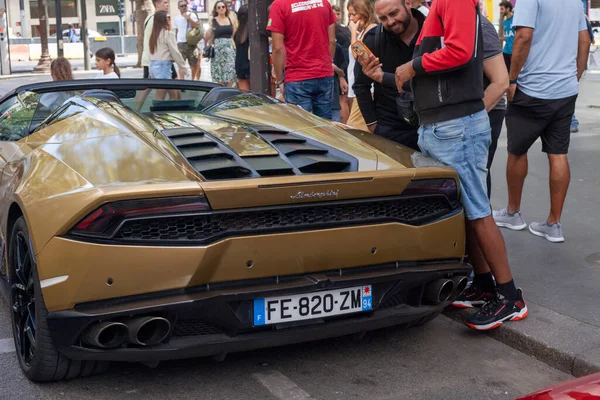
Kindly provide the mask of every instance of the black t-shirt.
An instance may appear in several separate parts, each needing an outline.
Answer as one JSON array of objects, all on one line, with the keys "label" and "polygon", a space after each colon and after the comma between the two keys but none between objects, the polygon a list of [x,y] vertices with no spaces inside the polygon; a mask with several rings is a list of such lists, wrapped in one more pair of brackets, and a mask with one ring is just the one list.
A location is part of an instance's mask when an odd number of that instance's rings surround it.
[{"label": "black t-shirt", "polygon": [[[424,15],[415,9],[411,9],[412,15],[417,21],[419,28],[412,41],[409,45],[383,28],[380,24],[368,31],[362,40],[365,44],[381,62],[384,76],[381,84],[373,81],[363,73],[360,63],[356,62],[354,69],[355,81],[353,87],[359,107],[367,125],[377,124],[387,126],[392,126],[404,131],[416,131],[416,127],[408,124],[398,112],[396,101],[398,92],[395,81],[395,72],[397,67],[411,61],[417,41],[425,19]],[[374,98],[371,94],[371,86],[374,86]],[[380,39],[378,44],[376,38]]]}]

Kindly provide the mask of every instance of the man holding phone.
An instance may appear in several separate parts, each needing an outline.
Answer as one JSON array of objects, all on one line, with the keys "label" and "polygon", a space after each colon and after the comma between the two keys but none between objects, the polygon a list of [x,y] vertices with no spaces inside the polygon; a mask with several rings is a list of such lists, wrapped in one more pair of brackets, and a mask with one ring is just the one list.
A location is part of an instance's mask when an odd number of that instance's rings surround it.
[{"label": "man holding phone", "polygon": [[[381,23],[366,34],[362,42],[373,54],[369,57],[359,57],[355,70],[355,81],[353,88],[362,114],[371,132],[417,150],[417,136],[418,123],[409,123],[401,115],[397,106],[398,91],[394,77],[394,73],[397,67],[411,60],[417,40],[425,19],[424,15],[415,9],[411,9],[412,0],[377,0],[375,4],[375,10]],[[374,85],[374,97],[370,92]]]}]

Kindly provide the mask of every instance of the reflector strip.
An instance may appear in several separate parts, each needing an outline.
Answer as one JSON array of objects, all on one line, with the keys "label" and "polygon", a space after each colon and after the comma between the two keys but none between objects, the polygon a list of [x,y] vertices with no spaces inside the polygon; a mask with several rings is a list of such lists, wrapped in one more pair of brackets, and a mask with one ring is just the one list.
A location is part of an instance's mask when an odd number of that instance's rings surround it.
[{"label": "reflector strip", "polygon": [[61,283],[66,281],[69,277],[68,275],[63,275],[65,276],[61,276],[52,278],[45,279],[40,281],[40,285],[42,289],[48,287]]}]

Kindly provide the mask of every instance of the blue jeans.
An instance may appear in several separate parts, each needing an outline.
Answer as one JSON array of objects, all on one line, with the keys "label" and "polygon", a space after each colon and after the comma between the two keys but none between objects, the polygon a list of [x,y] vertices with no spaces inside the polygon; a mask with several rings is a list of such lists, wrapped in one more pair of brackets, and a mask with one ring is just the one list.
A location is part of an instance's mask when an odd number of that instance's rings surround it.
[{"label": "blue jeans", "polygon": [[576,128],[578,128],[579,124],[579,122],[576,117],[575,114],[573,114],[571,124],[571,129]]},{"label": "blue jeans", "polygon": [[491,208],[489,199],[487,195],[487,186],[486,182],[487,174],[488,153],[491,142],[491,130],[488,115],[484,109],[475,114],[452,120],[422,125],[419,129],[419,136],[418,143],[419,147],[424,154],[438,161],[455,169],[459,176],[461,191],[461,201],[464,207],[467,219],[472,220],[484,218],[491,214]]},{"label": "blue jeans", "polygon": [[151,79],[171,79],[172,75],[171,70],[173,62],[171,61],[158,61],[153,60],[150,62],[150,66],[149,70]]},{"label": "blue jeans", "polygon": [[337,122],[341,122],[341,110],[332,110],[332,119],[330,120]]},{"label": "blue jeans", "polygon": [[298,105],[305,110],[325,119],[332,119],[333,96],[334,84],[333,77],[329,77],[295,82],[286,82],[284,88],[285,102]]}]

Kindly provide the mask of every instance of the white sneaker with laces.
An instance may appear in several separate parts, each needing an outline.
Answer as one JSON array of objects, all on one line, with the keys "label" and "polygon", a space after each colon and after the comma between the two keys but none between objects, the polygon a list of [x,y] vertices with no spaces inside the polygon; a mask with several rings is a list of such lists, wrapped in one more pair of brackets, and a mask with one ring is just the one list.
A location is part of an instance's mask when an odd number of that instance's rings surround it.
[{"label": "white sneaker with laces", "polygon": [[493,217],[495,222],[497,226],[506,228],[517,231],[525,229],[527,226],[519,210],[513,213],[508,212],[507,208],[499,210],[493,210]]}]

